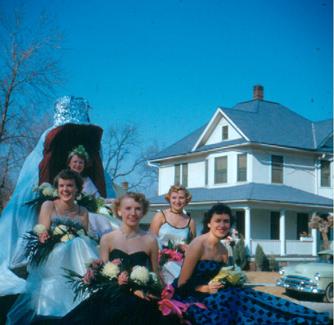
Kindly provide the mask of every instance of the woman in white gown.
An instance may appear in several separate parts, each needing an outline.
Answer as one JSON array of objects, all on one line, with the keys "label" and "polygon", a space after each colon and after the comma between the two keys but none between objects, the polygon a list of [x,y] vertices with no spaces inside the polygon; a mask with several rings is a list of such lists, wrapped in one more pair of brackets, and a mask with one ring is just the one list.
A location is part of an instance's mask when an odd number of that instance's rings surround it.
[{"label": "woman in white gown", "polygon": [[[191,200],[191,194],[184,186],[178,185],[172,185],[165,197],[171,206],[168,209],[157,212],[153,218],[150,227],[150,232],[156,235],[161,249],[167,247],[171,244],[174,246],[181,246],[184,250],[190,242],[196,235],[196,226],[194,220],[184,212],[184,209]],[[175,278],[179,276],[181,269],[182,261],[169,261],[162,266],[162,277],[165,283],[168,284],[172,283]]]},{"label": "woman in white gown", "polygon": [[[102,198],[97,188],[91,179],[86,173],[86,166],[89,165],[89,155],[83,145],[79,145],[70,152],[67,159],[67,166],[72,170],[80,174],[84,181],[82,193],[86,194],[91,195],[97,198]],[[99,239],[102,235],[111,231],[114,229],[119,227],[120,223],[117,218],[113,218],[112,221],[105,216],[97,213],[89,212],[89,231],[94,237]]]},{"label": "woman in white gown", "polygon": [[[11,271],[26,265],[27,259],[23,253],[25,244],[22,235],[31,230],[37,222],[39,212],[37,208],[26,203],[36,198],[37,194],[33,190],[36,185],[46,182],[51,182],[61,169],[66,166],[67,153],[80,144],[84,144],[90,155],[89,175],[102,196],[106,197],[106,189],[104,175],[100,153],[100,146],[103,130],[99,127],[90,123],[88,112],[90,107],[86,99],[70,96],[64,96],[57,100],[55,104],[54,125],[45,131],[40,138],[36,146],[26,159],[20,172],[15,189],[6,207],[2,212],[0,219],[0,236],[1,240],[0,259],[0,296],[21,293],[25,291],[25,280],[17,276]],[[108,197],[115,197],[115,193],[108,193]]]},{"label": "woman in white gown", "polygon": [[71,285],[66,281],[64,269],[69,269],[83,275],[86,270],[86,264],[97,258],[98,254],[96,243],[84,234],[88,231],[88,214],[86,209],[77,205],[75,201],[76,197],[81,191],[83,182],[80,176],[75,172],[68,170],[62,170],[55,179],[55,184],[58,191],[59,199],[44,202],[41,208],[38,223],[54,234],[58,233],[66,227],[71,227],[76,229],[75,236],[65,233],[61,237],[60,242],[56,243],[52,250],[43,261],[37,264],[32,262],[28,266],[29,274],[25,293],[20,295],[8,314],[7,319],[7,324],[30,324],[39,317],[62,317],[80,303],[78,299],[74,301],[74,294]]}]

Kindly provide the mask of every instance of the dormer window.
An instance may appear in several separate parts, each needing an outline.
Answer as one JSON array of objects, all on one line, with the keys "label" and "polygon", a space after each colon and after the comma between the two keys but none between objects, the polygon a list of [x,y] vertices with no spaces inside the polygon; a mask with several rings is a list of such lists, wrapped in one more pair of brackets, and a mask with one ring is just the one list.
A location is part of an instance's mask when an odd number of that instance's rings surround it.
[{"label": "dormer window", "polygon": [[222,140],[227,140],[228,138],[228,126],[226,125],[222,127]]}]

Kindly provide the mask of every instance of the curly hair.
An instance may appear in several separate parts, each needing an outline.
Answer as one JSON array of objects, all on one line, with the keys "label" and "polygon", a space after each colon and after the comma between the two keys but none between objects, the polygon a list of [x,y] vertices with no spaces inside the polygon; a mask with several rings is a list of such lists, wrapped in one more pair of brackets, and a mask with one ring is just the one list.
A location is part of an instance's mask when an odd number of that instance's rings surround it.
[{"label": "curly hair", "polygon": [[141,205],[143,210],[143,214],[144,216],[147,212],[149,207],[149,202],[146,198],[144,194],[135,192],[128,192],[113,201],[113,211],[116,216],[118,216],[118,211],[120,207],[122,200],[126,198],[132,198],[133,200]]},{"label": "curly hair", "polygon": [[82,145],[80,145],[76,147],[68,154],[67,160],[67,164],[68,166],[70,162],[72,158],[72,157],[76,155],[77,156],[83,160],[84,160],[85,164],[85,168],[89,161],[89,156],[84,146]]},{"label": "curly hair", "polygon": [[208,226],[214,214],[219,214],[217,215],[225,214],[229,216],[230,217],[230,221],[231,227],[233,223],[234,225],[234,219],[233,217],[231,208],[224,204],[220,203],[213,205],[205,214],[202,222],[203,226],[202,234],[208,233],[210,229]]},{"label": "curly hair", "polygon": [[166,193],[165,198],[169,203],[170,201],[170,199],[171,193],[175,192],[184,191],[186,198],[187,205],[190,201],[191,201],[192,197],[191,193],[182,185],[172,185],[169,190],[167,194]]},{"label": "curly hair", "polygon": [[79,194],[82,190],[83,186],[83,180],[81,176],[76,172],[69,169],[63,169],[65,170],[61,170],[57,175],[54,180],[54,185],[57,189],[58,187],[59,179],[68,180],[74,180],[75,183]]}]

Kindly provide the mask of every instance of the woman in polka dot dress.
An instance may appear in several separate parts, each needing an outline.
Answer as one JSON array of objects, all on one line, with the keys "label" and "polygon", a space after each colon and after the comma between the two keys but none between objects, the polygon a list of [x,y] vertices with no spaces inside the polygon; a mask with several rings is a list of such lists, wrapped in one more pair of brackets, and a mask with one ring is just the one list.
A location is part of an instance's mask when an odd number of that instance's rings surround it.
[{"label": "woman in polka dot dress", "polygon": [[204,309],[192,304],[187,311],[185,318],[195,324],[301,324],[328,324],[329,320],[327,313],[319,313],[281,298],[254,290],[250,288],[226,287],[219,283],[211,281],[221,268],[230,264],[227,250],[221,241],[230,230],[232,216],[230,208],[222,204],[215,204],[208,212],[203,221],[203,235],[194,239],[188,248],[180,276],[177,280],[176,299],[186,302],[201,302],[207,307]]}]

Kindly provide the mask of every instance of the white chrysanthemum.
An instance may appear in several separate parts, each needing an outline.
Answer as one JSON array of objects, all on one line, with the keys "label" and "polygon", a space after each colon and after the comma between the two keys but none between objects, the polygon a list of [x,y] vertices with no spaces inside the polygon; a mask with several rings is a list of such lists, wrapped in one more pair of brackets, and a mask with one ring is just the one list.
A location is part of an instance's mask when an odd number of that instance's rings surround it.
[{"label": "white chrysanthemum", "polygon": [[105,215],[109,215],[109,213],[108,209],[103,206],[101,206],[100,208],[99,206],[97,213]]},{"label": "white chrysanthemum", "polygon": [[132,271],[130,275],[130,279],[139,284],[141,284],[145,285],[148,283],[150,276],[148,269],[142,266],[135,266]]},{"label": "white chrysanthemum", "polygon": [[58,227],[57,225],[53,231],[53,234],[56,235],[61,235],[66,233],[68,229],[69,228],[65,225],[58,225]]},{"label": "white chrysanthemum", "polygon": [[51,184],[47,182],[43,182],[39,187],[39,189],[43,190],[45,188],[52,187],[52,185]]},{"label": "white chrysanthemum", "polygon": [[65,242],[69,240],[73,239],[76,237],[72,234],[64,234],[66,235],[62,236],[60,240],[62,241],[60,242]]},{"label": "white chrysanthemum", "polygon": [[40,224],[37,224],[33,229],[34,233],[36,233],[38,235],[46,231],[47,231],[47,229],[44,225]]},{"label": "white chrysanthemum", "polygon": [[102,272],[102,274],[111,279],[114,278],[116,278],[120,272],[120,270],[119,266],[111,262],[107,262],[103,267]]},{"label": "white chrysanthemum", "polygon": [[52,196],[55,198],[58,197],[58,193],[57,189],[54,189],[53,192]]},{"label": "white chrysanthemum", "polygon": [[45,196],[53,196],[54,192],[54,188],[50,186],[51,187],[46,187],[42,190],[42,194]]}]

